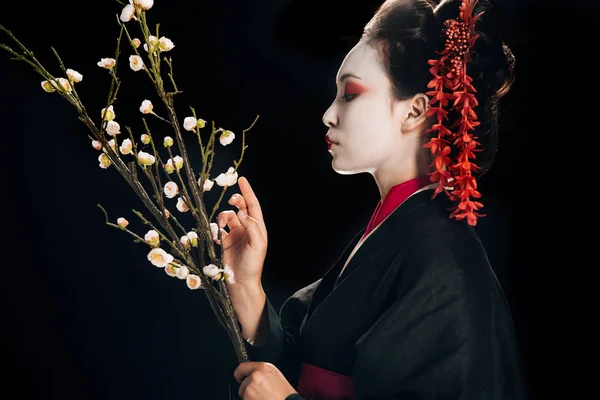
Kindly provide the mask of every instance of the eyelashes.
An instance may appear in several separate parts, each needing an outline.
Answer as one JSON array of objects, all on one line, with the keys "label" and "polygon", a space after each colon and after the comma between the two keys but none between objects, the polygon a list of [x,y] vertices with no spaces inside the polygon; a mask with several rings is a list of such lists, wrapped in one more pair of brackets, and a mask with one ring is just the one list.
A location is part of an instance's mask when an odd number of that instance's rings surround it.
[{"label": "eyelashes", "polygon": [[345,102],[349,102],[353,100],[359,94],[345,94],[340,98]]}]

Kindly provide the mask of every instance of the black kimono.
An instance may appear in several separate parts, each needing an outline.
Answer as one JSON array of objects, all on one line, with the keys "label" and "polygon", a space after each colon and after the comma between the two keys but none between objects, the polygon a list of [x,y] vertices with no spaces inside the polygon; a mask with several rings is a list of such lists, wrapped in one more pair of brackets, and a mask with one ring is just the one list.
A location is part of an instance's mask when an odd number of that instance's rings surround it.
[{"label": "black kimono", "polygon": [[[298,291],[284,302],[279,314],[267,300],[270,333],[264,347],[246,346],[251,360],[271,362],[279,368],[296,389],[301,362],[350,377],[354,387],[355,398],[360,400],[393,399],[521,400],[527,398],[519,350],[508,305],[490,265],[480,239],[466,221],[449,220],[450,201],[442,194],[431,200],[432,190],[424,190],[413,195],[397,208],[365,239],[339,277],[339,273],[365,230],[359,232],[336,262],[321,279]],[[299,393],[279,400],[303,400]]]}]

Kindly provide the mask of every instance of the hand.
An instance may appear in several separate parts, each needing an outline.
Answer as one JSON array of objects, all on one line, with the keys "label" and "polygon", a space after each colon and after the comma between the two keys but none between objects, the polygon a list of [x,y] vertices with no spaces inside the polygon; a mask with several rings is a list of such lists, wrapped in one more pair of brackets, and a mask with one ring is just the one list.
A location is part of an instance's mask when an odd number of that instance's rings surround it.
[{"label": "hand", "polygon": [[279,369],[270,363],[246,361],[240,364],[234,372],[235,379],[241,384],[238,393],[243,400],[284,400],[290,395],[297,392],[286,379]]},{"label": "hand", "polygon": [[[236,206],[239,210],[237,214],[231,210],[220,212],[217,218],[217,223],[220,229],[229,226],[229,232],[222,230],[223,263],[229,265],[234,273],[236,283],[242,286],[247,285],[260,286],[263,266],[268,244],[267,233],[259,202],[246,178],[241,176],[237,181],[243,195],[236,193],[229,199],[229,204]],[[243,217],[246,212],[247,218]]]}]

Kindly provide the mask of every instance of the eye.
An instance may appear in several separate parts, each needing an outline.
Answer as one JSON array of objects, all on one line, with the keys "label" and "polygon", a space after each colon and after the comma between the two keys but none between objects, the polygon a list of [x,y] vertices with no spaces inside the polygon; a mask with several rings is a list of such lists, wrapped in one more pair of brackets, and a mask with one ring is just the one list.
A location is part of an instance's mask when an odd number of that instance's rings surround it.
[{"label": "eye", "polygon": [[345,102],[349,102],[353,100],[357,95],[358,94],[345,94],[341,97]]}]

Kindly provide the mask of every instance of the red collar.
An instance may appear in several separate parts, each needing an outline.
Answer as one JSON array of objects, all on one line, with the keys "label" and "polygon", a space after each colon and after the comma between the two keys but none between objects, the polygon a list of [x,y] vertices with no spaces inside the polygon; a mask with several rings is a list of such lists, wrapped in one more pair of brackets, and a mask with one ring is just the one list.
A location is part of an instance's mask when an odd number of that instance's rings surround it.
[{"label": "red collar", "polygon": [[367,228],[361,240],[364,238],[384,220],[389,215],[405,200],[416,191],[431,183],[428,175],[423,175],[396,185],[390,189],[383,201],[379,201],[375,209],[367,226]]}]

